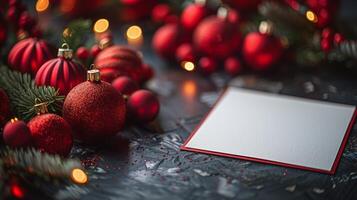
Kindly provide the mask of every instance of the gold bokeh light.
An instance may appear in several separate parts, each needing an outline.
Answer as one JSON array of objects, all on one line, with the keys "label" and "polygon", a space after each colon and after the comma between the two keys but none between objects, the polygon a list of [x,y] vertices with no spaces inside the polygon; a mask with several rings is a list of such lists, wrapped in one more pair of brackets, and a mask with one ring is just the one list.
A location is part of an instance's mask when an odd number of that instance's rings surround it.
[{"label": "gold bokeh light", "polygon": [[193,71],[195,68],[195,66],[193,62],[188,61],[185,61],[181,62],[181,67],[183,68],[187,71]]},{"label": "gold bokeh light", "polygon": [[108,30],[109,26],[109,21],[106,19],[102,18],[102,19],[97,20],[94,25],[93,29],[95,33],[102,33]]},{"label": "gold bokeh light", "polygon": [[316,15],[313,11],[309,10],[306,12],[306,18],[310,21],[314,23],[317,23],[318,20]]},{"label": "gold bokeh light", "polygon": [[36,5],[35,7],[37,12],[43,12],[47,10],[49,6],[49,0],[37,0]]},{"label": "gold bokeh light", "polygon": [[86,173],[81,169],[77,168],[76,168],[72,170],[71,174],[71,178],[74,183],[79,184],[86,184],[88,181],[88,177]]},{"label": "gold bokeh light", "polygon": [[137,39],[141,37],[142,37],[142,30],[139,26],[133,25],[135,26],[131,26],[127,29],[126,34],[127,38],[130,39]]}]

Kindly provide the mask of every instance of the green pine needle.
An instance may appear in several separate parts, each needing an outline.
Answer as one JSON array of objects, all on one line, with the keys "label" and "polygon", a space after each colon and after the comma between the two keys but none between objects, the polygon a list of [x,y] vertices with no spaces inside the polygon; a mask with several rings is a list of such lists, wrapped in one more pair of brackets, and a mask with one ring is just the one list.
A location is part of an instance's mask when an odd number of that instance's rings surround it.
[{"label": "green pine needle", "polygon": [[0,66],[0,88],[5,89],[10,99],[11,105],[15,115],[19,118],[25,121],[29,120],[37,114],[34,107],[36,103],[42,102],[46,102],[48,105],[48,111],[51,113],[55,113],[60,114],[62,110],[62,106],[64,98],[64,96],[60,96],[58,90],[52,87],[46,86],[37,87],[29,74],[23,74],[19,72],[12,71],[8,68],[4,66]]},{"label": "green pine needle", "polygon": [[74,20],[68,25],[67,30],[63,35],[62,39],[62,43],[67,43],[72,50],[73,48],[74,52],[84,41],[85,37],[89,35],[91,31],[90,30],[92,23],[90,20]]}]

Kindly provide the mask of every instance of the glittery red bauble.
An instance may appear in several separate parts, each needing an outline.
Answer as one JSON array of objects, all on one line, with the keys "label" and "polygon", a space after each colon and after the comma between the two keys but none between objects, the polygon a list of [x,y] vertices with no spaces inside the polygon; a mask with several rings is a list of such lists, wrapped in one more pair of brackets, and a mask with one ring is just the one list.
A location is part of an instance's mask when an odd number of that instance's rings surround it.
[{"label": "glittery red bauble", "polygon": [[274,64],[279,60],[283,52],[283,48],[281,42],[278,38],[268,34],[264,34],[256,32],[252,32],[247,35],[244,40],[243,45],[242,51],[245,61],[252,69],[260,71],[269,69]]},{"label": "glittery red bauble", "polygon": [[9,118],[10,114],[10,104],[9,99],[7,95],[4,90],[0,88],[0,127],[2,127],[5,123],[8,118]]},{"label": "glittery red bauble", "polygon": [[116,91],[114,87],[108,83],[103,81],[97,82],[86,81],[78,85],[70,91],[65,100],[63,108],[63,116],[71,125],[79,139],[91,143],[101,140],[114,135],[123,128],[125,122],[126,110],[125,101],[122,95]]},{"label": "glittery red bauble", "polygon": [[232,57],[230,57],[226,59],[224,65],[225,70],[229,75],[234,76],[240,73],[242,66],[241,68],[241,63],[238,58]]},{"label": "glittery red bauble", "polygon": [[223,0],[223,2],[227,4],[232,6],[240,11],[245,12],[250,11],[256,9],[259,4],[262,1],[260,0]]},{"label": "glittery red bauble", "polygon": [[198,3],[188,5],[182,12],[181,17],[181,23],[185,30],[188,31],[192,32],[198,25],[209,13],[209,11],[205,4]]},{"label": "glittery red bauble", "polygon": [[156,96],[151,92],[147,90],[138,90],[131,95],[128,100],[127,103],[129,115],[134,121],[143,122],[149,122],[155,119],[158,114],[160,109],[160,105],[158,100]]},{"label": "glittery red bauble", "polygon": [[241,40],[241,35],[238,29],[238,26],[234,25],[226,19],[220,17],[212,16],[205,19],[199,24],[194,33],[193,37],[193,41],[196,49],[202,53],[211,57],[223,59],[233,54],[238,50]]},{"label": "glittery red bauble", "polygon": [[117,77],[125,75],[129,77],[138,83],[142,83],[143,80],[142,59],[139,53],[127,47],[118,45],[114,45],[104,49],[99,53],[95,59],[94,63],[96,66],[96,68],[100,70],[102,80],[106,81],[110,83]]},{"label": "glittery red bauble", "polygon": [[179,46],[176,51],[176,57],[177,61],[181,62],[182,61],[189,61],[193,62],[195,59],[195,54],[193,46],[189,43],[184,43]]},{"label": "glittery red bauble", "polygon": [[217,63],[215,59],[208,57],[201,57],[199,61],[199,65],[200,71],[206,74],[210,74],[216,71],[217,69]]},{"label": "glittery red bauble", "polygon": [[130,78],[125,76],[122,76],[117,78],[112,82],[112,86],[119,92],[124,95],[130,96],[132,93],[139,89],[138,85],[131,79]]},{"label": "glittery red bauble", "polygon": [[31,133],[34,146],[40,150],[52,154],[58,154],[64,156],[69,154],[73,145],[73,140],[71,128],[69,124],[61,117],[57,115],[53,114],[43,114],[33,118],[28,124]]},{"label": "glittery red bauble", "polygon": [[178,25],[173,23],[171,24],[167,24],[159,28],[155,33],[152,40],[152,46],[156,52],[158,54],[164,58],[169,59],[174,59],[176,50],[183,40],[183,35],[181,27]]},{"label": "glittery red bauble", "polygon": [[71,60],[72,59],[67,59],[63,57],[59,57],[50,60],[43,64],[36,74],[35,81],[36,85],[40,86],[45,85],[52,86],[59,89],[60,94],[65,95],[74,87],[85,80],[86,73],[82,65]]},{"label": "glittery red bauble", "polygon": [[25,122],[17,120],[11,120],[5,125],[3,133],[3,137],[5,144],[10,146],[11,147],[15,148],[16,147],[25,147],[31,144],[31,134],[29,129]]},{"label": "glittery red bauble", "polygon": [[12,48],[8,56],[8,63],[11,68],[15,70],[19,71],[23,73],[30,73],[34,76],[38,70],[41,66],[43,64],[50,59],[54,57],[53,56],[49,46],[46,41],[34,38],[28,38],[23,40],[22,40],[15,44]]},{"label": "glittery red bauble", "polygon": [[167,17],[171,14],[171,10],[168,4],[162,3],[157,5],[152,9],[151,16],[152,20],[157,23],[161,23],[164,22]]}]

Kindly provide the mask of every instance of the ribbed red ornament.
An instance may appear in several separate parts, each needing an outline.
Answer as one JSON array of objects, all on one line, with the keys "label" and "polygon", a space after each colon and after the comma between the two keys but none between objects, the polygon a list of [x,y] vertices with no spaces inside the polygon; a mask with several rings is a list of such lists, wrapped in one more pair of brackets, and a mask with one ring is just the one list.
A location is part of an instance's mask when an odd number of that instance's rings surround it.
[{"label": "ribbed red ornament", "polygon": [[143,79],[143,66],[142,59],[139,53],[127,47],[118,45],[114,45],[106,48],[101,51],[97,56],[94,62],[96,68],[100,70],[102,80],[111,83],[115,78],[119,76],[124,75],[129,77],[138,83],[142,83]]},{"label": "ribbed red ornament", "polygon": [[65,95],[74,87],[85,80],[86,72],[83,66],[76,62],[72,61],[72,50],[68,49],[64,49],[60,48],[58,57],[50,60],[43,64],[36,74],[35,81],[36,85],[45,85],[52,86],[59,89],[60,94]]},{"label": "ribbed red ornament", "polygon": [[15,70],[19,71],[23,73],[29,73],[35,75],[38,70],[41,66],[43,64],[50,59],[54,57],[47,42],[43,40],[35,38],[28,38],[23,40],[22,40],[15,44],[12,48],[8,56],[8,63],[11,68]]}]

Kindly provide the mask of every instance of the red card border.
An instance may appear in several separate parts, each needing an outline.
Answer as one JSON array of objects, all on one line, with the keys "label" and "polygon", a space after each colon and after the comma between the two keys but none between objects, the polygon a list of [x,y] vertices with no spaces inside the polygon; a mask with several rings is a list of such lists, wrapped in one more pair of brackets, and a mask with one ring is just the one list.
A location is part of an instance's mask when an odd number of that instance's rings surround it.
[{"label": "red card border", "polygon": [[354,125],[355,121],[357,117],[357,108],[355,108],[354,113],[350,121],[339,149],[333,164],[331,170],[325,170],[314,168],[298,165],[269,160],[251,157],[245,156],[213,151],[187,147],[186,146],[198,130],[202,125],[225,95],[227,91],[227,87],[218,98],[218,99],[210,110],[193,131],[186,140],[184,144],[180,148],[181,150],[201,153],[220,156],[251,161],[280,166],[298,169],[305,170],[333,175],[336,171],[342,156],[350,134]]}]

